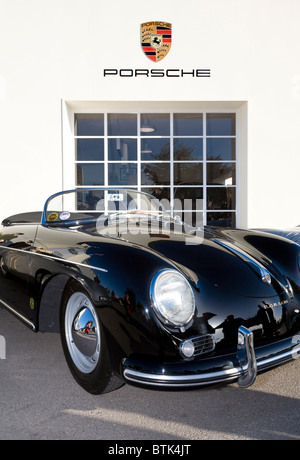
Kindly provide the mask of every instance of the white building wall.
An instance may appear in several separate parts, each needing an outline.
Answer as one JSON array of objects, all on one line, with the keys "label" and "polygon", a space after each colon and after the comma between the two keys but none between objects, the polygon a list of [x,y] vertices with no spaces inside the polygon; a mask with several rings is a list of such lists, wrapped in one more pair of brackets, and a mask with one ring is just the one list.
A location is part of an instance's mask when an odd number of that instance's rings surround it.
[{"label": "white building wall", "polygon": [[[219,107],[232,102],[239,109],[240,163],[240,225],[252,227],[280,227],[300,224],[300,209],[298,205],[298,180],[300,161],[300,4],[299,0],[192,0],[185,2],[174,0],[146,3],[137,0],[105,2],[101,0],[0,0],[0,219],[13,213],[40,209],[47,196],[61,189],[63,185],[62,152],[67,156],[72,145],[66,120],[76,104],[95,101],[102,105],[107,101],[117,106],[129,100],[139,105],[153,101],[184,101]],[[163,61],[155,64],[145,57],[140,46],[139,28],[142,22],[160,20],[173,23],[173,39],[171,51]],[[211,78],[135,78],[103,77],[103,68],[110,68],[211,69]],[[62,117],[65,121],[62,133]]]}]

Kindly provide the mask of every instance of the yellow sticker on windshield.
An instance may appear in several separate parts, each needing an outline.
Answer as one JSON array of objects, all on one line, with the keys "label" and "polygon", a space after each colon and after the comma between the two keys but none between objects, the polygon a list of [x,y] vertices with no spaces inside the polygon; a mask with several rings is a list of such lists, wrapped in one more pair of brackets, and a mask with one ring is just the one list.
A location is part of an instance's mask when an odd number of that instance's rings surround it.
[{"label": "yellow sticker on windshield", "polygon": [[58,214],[55,212],[54,212],[49,215],[47,220],[51,222],[56,221],[58,217]]}]

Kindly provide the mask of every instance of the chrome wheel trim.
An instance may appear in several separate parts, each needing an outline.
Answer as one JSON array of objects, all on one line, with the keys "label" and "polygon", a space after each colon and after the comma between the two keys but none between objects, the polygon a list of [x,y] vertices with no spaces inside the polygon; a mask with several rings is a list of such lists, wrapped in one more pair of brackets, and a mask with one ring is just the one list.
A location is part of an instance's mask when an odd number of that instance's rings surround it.
[{"label": "chrome wheel trim", "polygon": [[5,266],[4,258],[1,255],[0,257],[0,269],[3,275],[6,276],[7,272]]},{"label": "chrome wheel trim", "polygon": [[67,346],[72,360],[74,364],[80,372],[87,374],[91,373],[96,367],[98,363],[100,355],[100,331],[98,317],[96,312],[89,298],[83,292],[76,292],[71,295],[66,306],[65,319],[65,334]]}]

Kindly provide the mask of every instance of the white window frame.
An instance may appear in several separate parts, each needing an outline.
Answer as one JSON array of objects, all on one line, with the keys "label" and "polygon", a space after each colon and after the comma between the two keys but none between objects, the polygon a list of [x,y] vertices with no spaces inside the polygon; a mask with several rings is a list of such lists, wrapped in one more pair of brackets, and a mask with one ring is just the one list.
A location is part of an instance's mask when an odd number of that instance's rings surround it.
[{"label": "white window frame", "polygon": [[[231,212],[235,213],[236,226],[246,226],[247,214],[245,199],[247,192],[246,168],[247,164],[246,137],[247,129],[246,123],[247,103],[243,102],[236,103],[234,109],[220,107],[220,103],[210,103],[211,107],[205,108],[202,103],[199,108],[191,107],[191,103],[178,103],[178,108],[175,102],[171,103],[172,108],[168,107],[168,103],[149,103],[120,103],[118,108],[118,103],[86,103],[86,108],[84,103],[62,102],[62,130],[63,136],[62,140],[63,156],[63,190],[85,187],[86,186],[76,186],[76,174],[75,143],[77,138],[104,138],[104,174],[105,186],[108,186],[108,163],[120,163],[120,161],[108,161],[108,138],[137,138],[137,161],[127,161],[137,165],[138,176],[137,185],[138,190],[151,187],[141,185],[141,177],[139,173],[141,165],[141,140],[148,136],[141,136],[139,131],[141,114],[148,113],[170,113],[170,136],[149,136],[149,138],[170,138],[170,197],[172,202],[173,194],[175,189],[173,173],[174,157],[173,138],[173,121],[174,113],[203,113],[203,136],[176,136],[182,138],[203,138],[203,160],[197,163],[203,163],[203,217],[205,226],[208,212]],[[236,205],[234,210],[207,210],[207,201],[206,168],[208,162],[206,156],[206,142],[207,138],[234,138],[236,142],[236,160],[216,161],[209,161],[209,163],[234,163],[236,167],[236,184],[231,187],[236,189]],[[234,136],[206,136],[206,116],[210,113],[234,113],[236,117],[236,131]],[[107,136],[107,114],[123,114],[137,114],[137,136]],[[99,113],[104,114],[104,136],[74,136],[75,114],[96,114]],[[245,157],[241,168],[240,155],[240,148],[243,144]],[[240,137],[241,127],[241,117],[244,122],[242,131],[246,138],[241,141]],[[243,200],[243,213],[241,213],[241,194]],[[241,182],[245,183],[241,193]],[[131,110],[131,105],[138,106]],[[116,186],[121,189],[127,186]],[[89,163],[88,161],[82,161],[82,163]],[[222,185],[213,187],[225,187]],[[91,163],[98,163],[92,160]],[[241,169],[243,173],[241,178]]]}]

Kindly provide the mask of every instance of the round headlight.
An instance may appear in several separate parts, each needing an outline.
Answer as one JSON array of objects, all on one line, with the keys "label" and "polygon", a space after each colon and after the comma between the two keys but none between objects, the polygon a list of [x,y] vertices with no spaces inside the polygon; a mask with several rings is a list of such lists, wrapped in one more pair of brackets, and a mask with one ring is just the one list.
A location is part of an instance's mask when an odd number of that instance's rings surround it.
[{"label": "round headlight", "polygon": [[195,301],[192,289],[188,281],[178,271],[166,269],[156,274],[151,282],[150,293],[153,306],[159,318],[164,322],[168,322],[177,327],[182,327],[188,323],[193,317],[195,309]]}]

